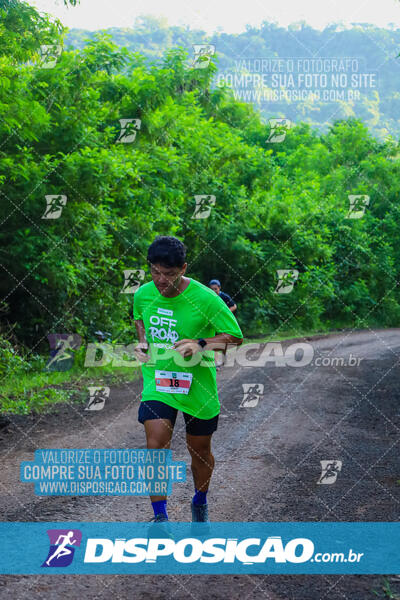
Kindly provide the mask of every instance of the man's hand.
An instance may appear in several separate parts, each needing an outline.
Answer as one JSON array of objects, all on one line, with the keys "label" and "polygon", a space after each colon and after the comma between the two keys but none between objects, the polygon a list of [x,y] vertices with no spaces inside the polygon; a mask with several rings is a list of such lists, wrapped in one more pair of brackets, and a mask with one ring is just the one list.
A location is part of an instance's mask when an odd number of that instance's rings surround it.
[{"label": "man's hand", "polygon": [[141,342],[136,345],[136,346],[134,350],[135,357],[141,362],[146,362],[150,360],[150,358],[147,354],[148,348],[149,347],[148,342]]},{"label": "man's hand", "polygon": [[178,352],[184,357],[188,357],[192,356],[198,352],[202,350],[202,349],[196,340],[188,339],[183,339],[176,342],[172,347],[172,348]]}]

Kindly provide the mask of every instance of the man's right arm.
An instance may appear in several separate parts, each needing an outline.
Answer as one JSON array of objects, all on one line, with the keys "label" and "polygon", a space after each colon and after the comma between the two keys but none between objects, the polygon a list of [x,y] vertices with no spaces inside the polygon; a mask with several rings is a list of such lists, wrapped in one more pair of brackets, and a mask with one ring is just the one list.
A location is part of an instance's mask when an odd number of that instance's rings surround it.
[{"label": "man's right arm", "polygon": [[139,342],[140,343],[146,342],[145,329],[144,323],[142,319],[137,319],[139,320],[134,320]]},{"label": "man's right arm", "polygon": [[146,339],[145,328],[143,320],[139,319],[134,321],[138,337],[139,342],[136,346],[134,351],[137,358],[140,362],[147,362],[151,358],[147,355],[148,347],[148,343]]}]

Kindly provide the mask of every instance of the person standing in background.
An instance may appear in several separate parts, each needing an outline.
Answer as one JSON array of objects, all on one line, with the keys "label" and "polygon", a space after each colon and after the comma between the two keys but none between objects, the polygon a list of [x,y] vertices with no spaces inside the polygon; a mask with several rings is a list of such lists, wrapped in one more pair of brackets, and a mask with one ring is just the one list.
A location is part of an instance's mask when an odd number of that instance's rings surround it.
[{"label": "person standing in background", "polygon": [[231,311],[232,312],[236,311],[237,307],[236,303],[234,301],[229,295],[224,292],[221,291],[221,284],[219,280],[217,279],[212,279],[209,283],[209,287],[218,295],[220,296],[222,300],[226,303],[228,307]]},{"label": "person standing in background", "polygon": [[[221,282],[217,279],[212,279],[209,283],[209,287],[223,300],[228,307],[232,313],[237,310],[237,306],[233,299],[226,293],[221,291]],[[215,358],[216,370],[219,371],[224,364],[225,356],[225,352],[219,352],[215,351]]]}]

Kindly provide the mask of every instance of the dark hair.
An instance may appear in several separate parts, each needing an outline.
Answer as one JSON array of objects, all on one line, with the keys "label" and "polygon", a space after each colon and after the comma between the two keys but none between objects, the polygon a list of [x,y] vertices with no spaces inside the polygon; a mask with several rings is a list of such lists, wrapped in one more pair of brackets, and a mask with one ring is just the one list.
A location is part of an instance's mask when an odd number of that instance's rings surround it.
[{"label": "dark hair", "polygon": [[165,267],[182,267],[186,260],[186,248],[180,240],[172,236],[157,236],[148,249],[147,260],[152,264],[159,264]]}]

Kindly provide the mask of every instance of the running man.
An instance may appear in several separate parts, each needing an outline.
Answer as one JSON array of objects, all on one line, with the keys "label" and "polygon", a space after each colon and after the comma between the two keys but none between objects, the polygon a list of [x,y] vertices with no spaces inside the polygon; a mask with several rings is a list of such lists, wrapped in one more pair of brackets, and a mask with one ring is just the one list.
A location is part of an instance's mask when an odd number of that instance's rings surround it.
[{"label": "running man", "polygon": [[52,357],[49,361],[46,366],[46,370],[48,370],[50,366],[54,363],[60,363],[65,360],[72,359],[73,355],[67,351],[70,350],[75,350],[74,345],[75,347],[74,340],[74,335],[68,335],[68,338],[66,340],[62,339],[58,340],[54,355]]},{"label": "running man", "polygon": [[234,312],[237,308],[237,306],[233,300],[229,295],[224,292],[221,291],[221,284],[219,280],[217,279],[212,279],[209,283],[209,287],[218,295],[219,295],[226,304],[231,311],[232,312]]},{"label": "running man", "polygon": [[[211,436],[217,428],[220,406],[217,389],[213,349],[225,349],[228,345],[240,345],[243,341],[243,335],[235,318],[221,298],[205,285],[185,275],[187,267],[185,246],[176,237],[158,235],[149,248],[147,257],[150,267],[152,281],[139,287],[134,296],[134,318],[139,340],[135,350],[136,357],[142,362],[143,391],[139,409],[138,420],[144,424],[148,449],[169,449],[178,410],[183,411],[186,427],[186,443],[190,454],[195,493],[191,503],[192,522],[208,522],[207,493],[214,466],[214,457],[211,451]],[[168,521],[167,496],[150,496],[156,522]]]},{"label": "running man", "polygon": [[74,545],[77,540],[72,539],[74,534],[73,535],[73,531],[69,531],[66,535],[61,534],[58,538],[56,542],[57,548],[53,554],[46,562],[47,565],[50,566],[50,562],[56,557],[60,558],[66,555],[71,554],[71,550],[66,545]]}]

